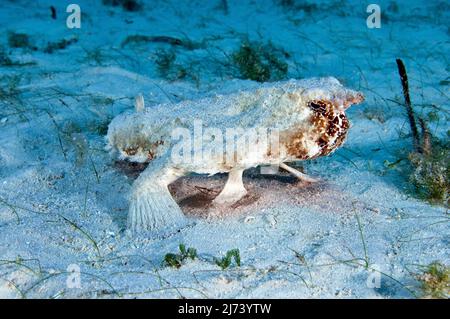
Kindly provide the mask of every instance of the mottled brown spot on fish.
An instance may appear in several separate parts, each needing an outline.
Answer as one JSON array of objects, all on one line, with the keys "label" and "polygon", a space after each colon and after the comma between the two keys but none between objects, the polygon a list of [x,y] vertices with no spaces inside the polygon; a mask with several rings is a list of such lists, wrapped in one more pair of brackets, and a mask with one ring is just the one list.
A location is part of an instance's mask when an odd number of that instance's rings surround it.
[{"label": "mottled brown spot on fish", "polygon": [[124,151],[127,155],[131,156],[135,155],[138,151],[139,148],[137,147],[127,147],[129,148],[125,148]]},{"label": "mottled brown spot on fish", "polygon": [[281,139],[282,141],[285,145],[287,152],[289,155],[298,159],[308,159],[308,151],[305,147],[302,142],[303,142],[305,137],[305,133],[303,131],[299,130],[294,130],[294,133],[292,133],[282,134]]}]

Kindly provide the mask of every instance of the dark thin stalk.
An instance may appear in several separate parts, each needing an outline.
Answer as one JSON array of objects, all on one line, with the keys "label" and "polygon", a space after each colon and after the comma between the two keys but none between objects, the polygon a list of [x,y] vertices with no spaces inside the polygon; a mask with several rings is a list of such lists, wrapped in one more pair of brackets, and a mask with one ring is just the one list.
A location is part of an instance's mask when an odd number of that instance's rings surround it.
[{"label": "dark thin stalk", "polygon": [[424,154],[429,155],[430,155],[432,151],[432,147],[431,134],[425,122],[422,118],[419,118],[419,123],[421,128],[422,134],[422,146],[421,146],[424,153]]},{"label": "dark thin stalk", "polygon": [[60,129],[55,119],[51,113],[47,111],[46,112],[50,118],[54,125],[56,127],[59,144],[60,147],[65,160],[67,161],[67,156],[65,151],[64,148],[60,134]]},{"label": "dark thin stalk", "polygon": [[50,7],[51,13],[51,18],[55,20],[56,18],[57,20],[57,15],[56,8],[53,6]]},{"label": "dark thin stalk", "polygon": [[225,15],[228,15],[229,11],[228,2],[227,0],[221,0],[221,4],[222,10],[223,10]]},{"label": "dark thin stalk", "polygon": [[405,105],[410,124],[411,129],[413,137],[413,148],[419,153],[423,153],[420,145],[420,141],[419,134],[416,123],[414,112],[412,107],[410,98],[409,91],[408,79],[405,67],[401,59],[396,59],[397,64],[400,77],[403,89],[403,93],[405,100]]},{"label": "dark thin stalk", "polygon": [[365,268],[368,269],[369,265],[369,260],[367,248],[366,242],[365,240],[363,231],[359,216],[355,211],[355,214],[358,225],[358,227],[362,243],[364,252],[364,254]]}]

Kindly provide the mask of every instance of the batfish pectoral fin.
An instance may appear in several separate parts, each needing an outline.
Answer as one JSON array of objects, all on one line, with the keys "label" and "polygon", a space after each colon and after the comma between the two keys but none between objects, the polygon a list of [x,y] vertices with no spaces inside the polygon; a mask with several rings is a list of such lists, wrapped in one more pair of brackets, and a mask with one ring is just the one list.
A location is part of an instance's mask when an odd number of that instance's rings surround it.
[{"label": "batfish pectoral fin", "polygon": [[152,161],[149,165],[133,184],[130,199],[130,204],[128,218],[128,227],[134,233],[150,232],[157,235],[164,235],[175,232],[184,227],[188,224],[188,220],[172,197],[167,186],[185,173],[169,167],[167,162],[168,156]]}]

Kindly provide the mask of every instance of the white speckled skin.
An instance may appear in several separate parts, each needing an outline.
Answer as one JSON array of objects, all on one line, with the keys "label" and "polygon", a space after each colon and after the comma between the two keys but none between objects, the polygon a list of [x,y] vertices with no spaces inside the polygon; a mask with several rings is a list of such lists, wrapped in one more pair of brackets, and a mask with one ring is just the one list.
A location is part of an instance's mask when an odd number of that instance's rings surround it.
[{"label": "white speckled skin", "polygon": [[[176,104],[162,104],[136,111],[119,115],[110,123],[107,136],[108,148],[114,153],[119,153],[119,158],[137,162],[150,161],[149,165],[134,183],[130,200],[129,227],[134,231],[148,230],[157,232],[176,229],[186,223],[186,219],[168,191],[167,186],[178,178],[191,172],[209,174],[224,172],[231,172],[229,181],[222,192],[216,199],[217,204],[234,203],[247,193],[242,183],[242,170],[264,164],[277,164],[301,159],[290,154],[285,145],[285,139],[293,132],[302,132],[300,142],[307,153],[308,158],[319,156],[321,150],[316,142],[315,131],[311,124],[311,117],[315,115],[307,103],[318,100],[331,102],[336,114],[342,113],[352,104],[361,102],[363,98],[362,94],[345,88],[335,78],[329,77],[261,84],[260,88],[223,95],[219,95],[192,101],[187,100]],[[266,149],[256,152],[243,151],[238,160],[231,165],[222,160],[223,154],[208,160],[191,161],[187,163],[173,163],[171,156],[172,149],[177,141],[171,140],[174,128],[181,127],[193,130],[194,120],[201,120],[204,128],[208,127],[224,129],[231,128],[270,128],[280,132],[280,148],[278,153],[271,153]],[[143,108],[140,100],[139,109]],[[203,147],[208,147],[206,142]]]}]

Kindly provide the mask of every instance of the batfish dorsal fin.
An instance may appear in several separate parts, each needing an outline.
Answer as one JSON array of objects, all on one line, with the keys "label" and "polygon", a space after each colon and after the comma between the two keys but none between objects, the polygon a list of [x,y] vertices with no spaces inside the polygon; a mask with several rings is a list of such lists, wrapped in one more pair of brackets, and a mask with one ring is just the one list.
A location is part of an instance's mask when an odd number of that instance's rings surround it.
[{"label": "batfish dorsal fin", "polygon": [[140,112],[144,110],[145,104],[143,95],[140,92],[135,98],[135,110],[136,112]]}]

